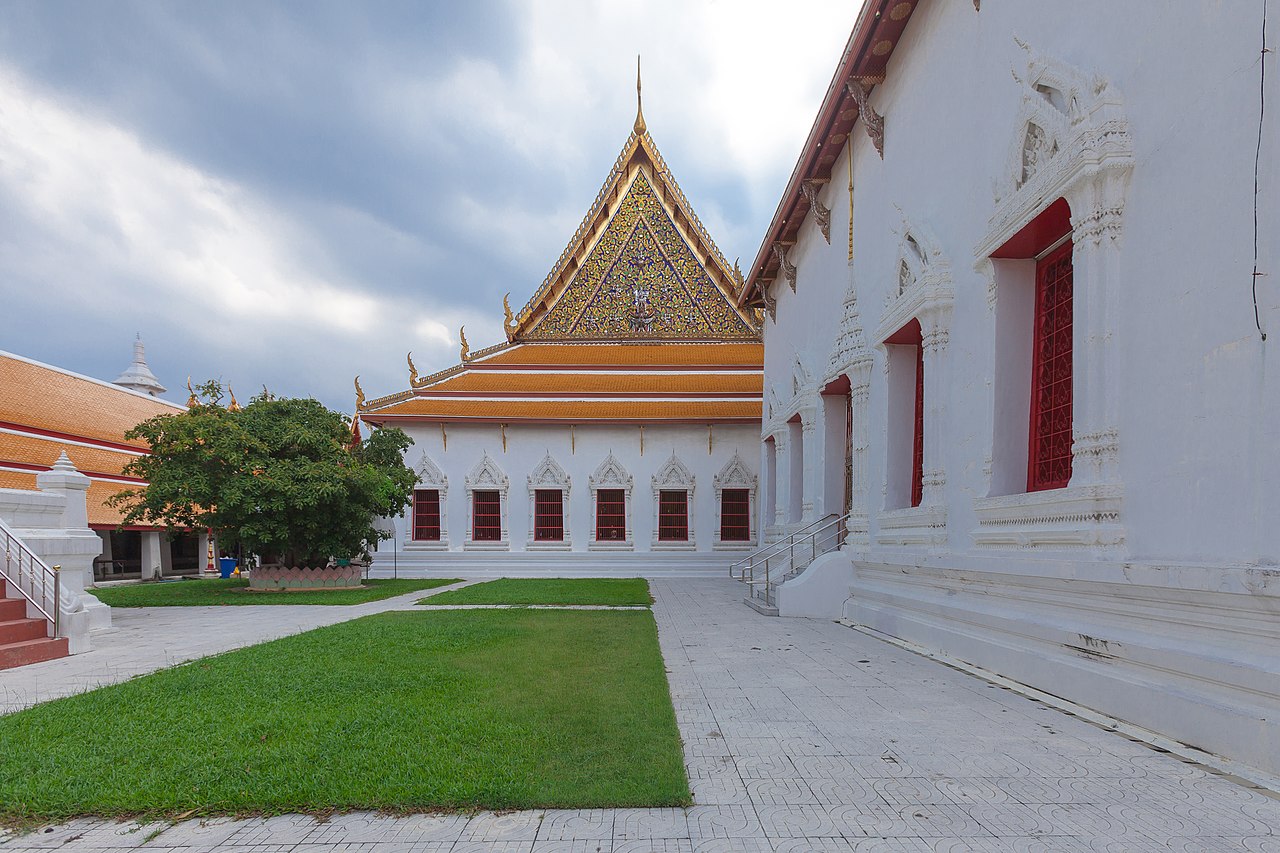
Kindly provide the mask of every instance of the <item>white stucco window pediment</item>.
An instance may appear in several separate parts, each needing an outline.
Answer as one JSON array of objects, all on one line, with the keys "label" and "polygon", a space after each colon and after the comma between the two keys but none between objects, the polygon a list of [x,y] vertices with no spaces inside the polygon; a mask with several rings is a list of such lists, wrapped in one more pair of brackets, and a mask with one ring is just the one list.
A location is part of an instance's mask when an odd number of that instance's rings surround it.
[{"label": "white stucco window pediment", "polygon": [[[589,478],[589,487],[592,493],[591,538],[588,544],[588,550],[634,550],[634,528],[632,512],[632,497],[633,477],[611,451]],[[624,537],[617,540],[601,540],[597,538],[599,531],[599,491],[621,489],[624,493]]]},{"label": "white stucco window pediment", "polygon": [[[463,546],[464,550],[510,550],[510,535],[508,509],[509,478],[486,451],[481,459],[465,478],[468,512],[466,538]],[[474,533],[474,513],[475,505],[474,494],[478,491],[495,491],[499,493],[501,533],[498,540],[477,541],[472,538]]]},{"label": "white stucco window pediment", "polygon": [[[571,551],[570,509],[571,478],[549,451],[528,476],[528,539],[525,545],[526,550],[543,551]],[[563,533],[563,540],[537,540],[535,519],[536,507],[536,494],[537,490],[559,490],[561,494],[561,505]]]},{"label": "white stucco window pediment", "polygon": [[414,490],[435,490],[439,493],[440,536],[439,540],[425,540],[421,541],[413,539],[413,505],[408,509],[407,526],[408,533],[404,547],[406,551],[449,550],[449,531],[447,513],[448,480],[442,469],[424,451],[414,469],[418,476],[418,481]]},{"label": "white stucco window pediment", "polygon": [[[756,501],[758,478],[736,450],[731,457],[713,479],[713,486],[716,496],[716,516],[714,526],[713,550],[738,551],[749,551],[754,549],[759,539],[758,520]],[[722,523],[723,495],[725,489],[745,489],[748,493],[748,518],[750,527],[748,539],[744,541],[723,541],[722,536],[723,527]]]},{"label": "white stucco window pediment", "polygon": [[[673,450],[672,456],[651,476],[653,516],[651,550],[660,551],[691,551],[696,549],[696,542],[693,498],[695,487],[695,476]],[[659,539],[660,527],[660,494],[664,491],[683,491],[685,495],[687,534],[687,540],[663,540]]]}]

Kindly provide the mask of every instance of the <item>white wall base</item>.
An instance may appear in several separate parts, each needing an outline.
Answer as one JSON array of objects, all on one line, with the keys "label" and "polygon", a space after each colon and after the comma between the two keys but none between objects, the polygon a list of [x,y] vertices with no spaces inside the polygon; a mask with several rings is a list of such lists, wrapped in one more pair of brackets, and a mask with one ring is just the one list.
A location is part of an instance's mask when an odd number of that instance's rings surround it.
[{"label": "white wall base", "polygon": [[775,593],[779,616],[789,616],[837,619],[842,618],[846,600],[850,597],[854,574],[853,563],[849,556],[840,550],[820,555],[799,575],[780,586]]},{"label": "white wall base", "polygon": [[396,556],[383,553],[374,555],[370,574],[375,577],[453,577],[476,578],[511,577],[600,577],[727,578],[732,555],[715,553],[692,553],[594,552],[588,553],[506,552],[500,553],[464,552],[400,553]]},{"label": "white wall base", "polygon": [[1154,566],[992,559],[985,569],[958,559],[954,568],[931,561],[913,565],[855,562],[854,596],[844,608],[848,621],[916,645],[945,658],[964,662],[1168,737],[1188,746],[1280,776],[1280,657],[1274,650],[1280,646],[1280,574],[1251,568]]}]

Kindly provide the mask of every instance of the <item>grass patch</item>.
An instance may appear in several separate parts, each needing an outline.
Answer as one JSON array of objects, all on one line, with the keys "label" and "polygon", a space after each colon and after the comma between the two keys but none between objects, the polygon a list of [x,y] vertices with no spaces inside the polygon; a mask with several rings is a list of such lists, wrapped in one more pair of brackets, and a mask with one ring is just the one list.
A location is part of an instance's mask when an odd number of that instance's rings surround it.
[{"label": "grass patch", "polygon": [[324,590],[293,592],[247,592],[248,581],[243,579],[185,579],[181,581],[96,588],[90,591],[102,602],[113,607],[204,606],[231,605],[347,605],[371,602],[410,592],[435,588],[459,582],[457,579],[369,579],[364,588],[347,590]]},{"label": "grass patch", "polygon": [[641,578],[616,579],[507,578],[474,585],[436,595],[418,602],[428,604],[578,605],[631,606],[649,606],[652,602],[647,581]]},{"label": "grass patch", "polygon": [[314,812],[351,809],[424,810],[684,806],[692,802],[654,621],[650,611],[408,611],[379,614],[205,659],[0,718],[0,818],[10,821],[59,820],[85,813],[105,816]]}]

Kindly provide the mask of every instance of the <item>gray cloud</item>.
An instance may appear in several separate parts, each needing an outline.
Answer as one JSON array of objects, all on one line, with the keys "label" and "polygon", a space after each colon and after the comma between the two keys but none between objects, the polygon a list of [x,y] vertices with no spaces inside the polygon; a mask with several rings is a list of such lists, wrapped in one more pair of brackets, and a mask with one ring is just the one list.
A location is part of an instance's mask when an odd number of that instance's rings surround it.
[{"label": "gray cloud", "polygon": [[264,385],[350,410],[354,373],[372,396],[405,388],[407,349],[424,373],[456,361],[456,328],[465,322],[473,348],[501,340],[501,295],[520,305],[536,288],[576,226],[628,133],[634,110],[632,52],[645,52],[646,118],[671,167],[726,255],[751,255],[768,221],[856,11],[838,0],[815,1],[784,22],[769,3],[661,2],[273,3],[179,4],[70,2],[8,3],[0,25],[0,283],[7,318],[0,325],[0,348],[110,380],[128,364],[133,333],[142,331],[153,370],[180,401],[186,376],[226,378],[246,395]]}]

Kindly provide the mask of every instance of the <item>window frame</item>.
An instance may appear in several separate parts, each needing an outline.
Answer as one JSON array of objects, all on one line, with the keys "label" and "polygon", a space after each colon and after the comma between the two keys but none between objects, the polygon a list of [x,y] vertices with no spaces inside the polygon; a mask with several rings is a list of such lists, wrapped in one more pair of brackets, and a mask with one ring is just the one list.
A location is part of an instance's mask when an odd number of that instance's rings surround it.
[{"label": "window frame", "polygon": [[[410,529],[412,542],[440,542],[443,537],[442,511],[440,490],[436,488],[414,489],[412,504]],[[433,521],[424,525],[421,520],[424,507],[421,501],[425,500],[434,505]],[[418,535],[424,527],[429,531],[434,528],[434,535]]]}]

